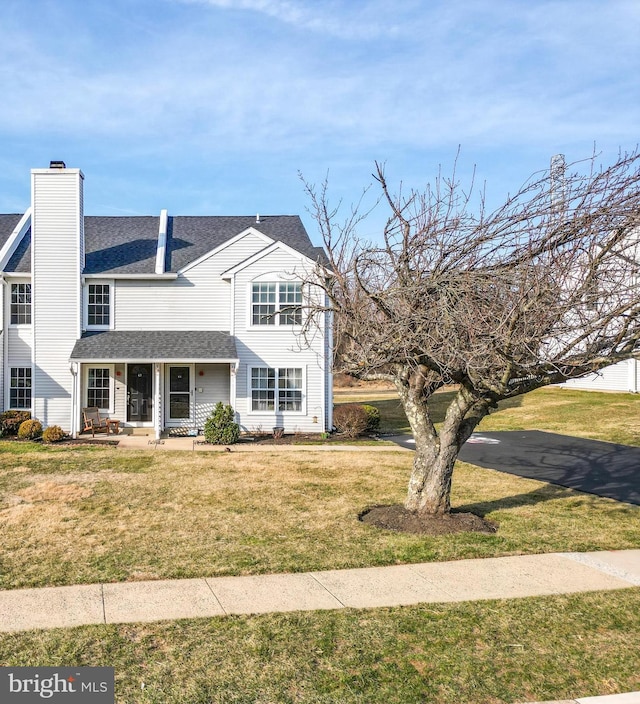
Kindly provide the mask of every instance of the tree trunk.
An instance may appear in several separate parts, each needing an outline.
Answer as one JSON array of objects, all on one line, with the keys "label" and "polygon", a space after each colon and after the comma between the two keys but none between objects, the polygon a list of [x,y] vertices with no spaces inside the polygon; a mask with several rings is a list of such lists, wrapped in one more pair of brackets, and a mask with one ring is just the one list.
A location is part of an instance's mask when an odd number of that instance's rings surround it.
[{"label": "tree trunk", "polygon": [[453,469],[461,447],[471,434],[476,425],[487,412],[487,404],[471,396],[467,390],[462,387],[449,406],[439,436],[430,418],[426,397],[422,395],[423,390],[397,384],[403,406],[413,432],[415,443],[415,455],[404,508],[410,511],[433,515],[442,515],[450,512],[450,497]]},{"label": "tree trunk", "polygon": [[442,446],[440,442],[420,442],[416,437],[416,451],[405,504],[407,510],[423,513],[441,515],[450,512],[450,500],[451,484],[454,465],[458,454],[458,446]]}]

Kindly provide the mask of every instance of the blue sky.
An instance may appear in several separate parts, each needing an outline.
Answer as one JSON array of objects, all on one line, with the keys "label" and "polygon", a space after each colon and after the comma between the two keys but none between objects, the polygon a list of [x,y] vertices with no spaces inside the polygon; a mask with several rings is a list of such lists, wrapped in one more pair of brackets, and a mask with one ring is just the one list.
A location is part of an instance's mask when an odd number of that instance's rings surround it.
[{"label": "blue sky", "polygon": [[[0,11],[0,212],[22,212],[29,203],[29,170],[59,158],[85,173],[85,213],[94,215],[155,214],[165,207],[172,214],[302,214],[313,238],[317,240],[297,171],[316,183],[329,171],[331,193],[347,203],[356,200],[362,187],[370,183],[375,160],[386,161],[389,179],[418,189],[434,178],[440,164],[449,169],[460,145],[459,173],[464,179],[476,164],[479,183],[486,180],[489,203],[495,204],[561,151],[569,161],[589,156],[595,143],[604,163],[615,159],[618,148],[634,149],[640,132],[640,1],[629,0],[1,0]],[[374,216],[362,234],[374,236],[378,222]]]}]

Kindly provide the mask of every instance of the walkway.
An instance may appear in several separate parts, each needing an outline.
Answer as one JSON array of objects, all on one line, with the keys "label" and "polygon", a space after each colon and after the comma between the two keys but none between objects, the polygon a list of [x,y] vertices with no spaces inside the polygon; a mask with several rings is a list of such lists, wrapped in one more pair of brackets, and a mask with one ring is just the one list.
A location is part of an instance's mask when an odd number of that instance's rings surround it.
[{"label": "walkway", "polygon": [[112,436],[96,436],[95,441],[107,443],[117,439],[119,448],[130,449],[143,449],[212,452],[277,452],[316,451],[340,452],[351,451],[396,452],[404,449],[395,444],[350,445],[333,443],[327,444],[265,444],[246,441],[231,445],[212,445],[205,442],[202,436],[195,437],[179,436],[164,438],[157,442],[150,436],[144,436],[119,434],[116,438]]},{"label": "walkway", "polygon": [[640,585],[640,549],[589,553],[565,553],[518,556],[304,573],[99,584],[0,591],[0,631],[8,632],[96,624],[146,622],[171,619],[308,610],[384,607],[404,605],[508,598],[620,589]]}]

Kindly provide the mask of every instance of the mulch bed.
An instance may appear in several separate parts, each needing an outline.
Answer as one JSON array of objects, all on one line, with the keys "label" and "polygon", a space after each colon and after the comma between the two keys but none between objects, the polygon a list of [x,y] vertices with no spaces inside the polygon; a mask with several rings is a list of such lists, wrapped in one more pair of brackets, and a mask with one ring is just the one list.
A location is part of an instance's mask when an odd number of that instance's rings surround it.
[{"label": "mulch bed", "polygon": [[359,516],[359,520],[367,524],[392,531],[435,536],[464,532],[497,533],[498,525],[472,513],[451,511],[451,513],[437,516],[433,515],[423,515],[408,511],[403,505],[377,506],[363,511]]}]

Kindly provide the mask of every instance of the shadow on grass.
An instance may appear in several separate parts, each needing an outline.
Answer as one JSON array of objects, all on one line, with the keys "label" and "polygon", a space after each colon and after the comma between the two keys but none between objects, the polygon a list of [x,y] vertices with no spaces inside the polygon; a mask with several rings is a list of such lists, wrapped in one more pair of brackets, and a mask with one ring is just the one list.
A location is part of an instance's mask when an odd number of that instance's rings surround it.
[{"label": "shadow on grass", "polygon": [[519,507],[536,505],[543,502],[557,499],[574,498],[589,498],[573,490],[553,485],[547,485],[526,493],[520,494],[491,501],[479,502],[453,507],[451,511],[456,513],[465,512],[473,513],[483,518],[487,515],[495,511],[506,510]]}]

